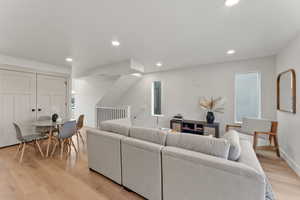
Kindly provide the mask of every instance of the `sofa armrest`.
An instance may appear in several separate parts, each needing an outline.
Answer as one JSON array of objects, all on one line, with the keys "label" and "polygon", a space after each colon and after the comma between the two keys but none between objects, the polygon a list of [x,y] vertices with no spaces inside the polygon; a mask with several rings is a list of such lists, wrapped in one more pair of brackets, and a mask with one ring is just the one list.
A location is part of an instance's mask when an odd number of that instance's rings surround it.
[{"label": "sofa armrest", "polygon": [[[165,147],[162,151],[163,180],[164,196],[166,200],[173,199],[196,199],[197,195],[203,197],[203,199],[226,200],[238,199],[249,200],[264,200],[265,192],[265,175],[255,169],[244,164],[200,153],[174,147]],[[173,193],[181,187],[182,191]],[[180,183],[174,182],[174,180],[181,180]]]},{"label": "sofa armrest", "polygon": [[88,138],[88,135],[92,135],[102,137],[113,139],[115,139],[119,140],[126,137],[126,136],[121,135],[105,131],[104,131],[97,129],[89,129],[86,131],[87,135]]}]

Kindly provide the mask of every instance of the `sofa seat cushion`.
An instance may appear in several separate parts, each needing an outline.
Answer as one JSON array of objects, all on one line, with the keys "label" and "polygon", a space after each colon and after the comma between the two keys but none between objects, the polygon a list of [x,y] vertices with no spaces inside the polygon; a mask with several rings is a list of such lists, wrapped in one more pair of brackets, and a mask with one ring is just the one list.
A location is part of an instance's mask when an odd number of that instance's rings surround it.
[{"label": "sofa seat cushion", "polygon": [[174,147],[167,146],[162,149],[162,156],[165,157],[167,156],[172,157],[176,159],[182,160],[186,162],[204,166],[208,168],[212,168],[218,170],[220,170],[232,175],[240,175],[246,177],[244,178],[255,180],[260,182],[264,182],[264,175],[263,175],[256,170],[251,167],[244,164],[227,160],[218,157],[212,156],[202,153],[175,147]]},{"label": "sofa seat cushion", "polygon": [[172,133],[167,135],[166,146],[171,146],[185,149],[202,153],[226,159],[228,159],[228,157],[230,145],[228,141],[222,138],[220,139],[202,136],[189,134],[181,133]]},{"label": "sofa seat cushion", "polygon": [[124,119],[114,120],[109,120],[101,122],[100,127],[100,129],[104,131],[111,132],[122,135],[127,136],[129,135],[129,131],[131,126],[131,120],[128,118]]},{"label": "sofa seat cushion", "polygon": [[227,140],[230,144],[230,147],[228,159],[231,160],[235,161],[239,159],[241,152],[241,148],[240,143],[239,134],[238,132],[234,130],[231,130],[224,134],[223,138]]},{"label": "sofa seat cushion", "polygon": [[165,146],[166,136],[167,138],[167,133],[158,129],[149,128],[139,127],[131,127],[130,130],[130,137],[146,141]]}]

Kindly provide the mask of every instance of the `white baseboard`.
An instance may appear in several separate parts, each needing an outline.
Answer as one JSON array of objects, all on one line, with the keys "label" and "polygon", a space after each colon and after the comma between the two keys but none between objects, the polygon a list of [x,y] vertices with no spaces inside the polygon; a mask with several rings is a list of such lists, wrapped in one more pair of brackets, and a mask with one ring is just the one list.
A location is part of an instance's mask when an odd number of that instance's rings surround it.
[{"label": "white baseboard", "polygon": [[300,167],[294,160],[290,158],[286,152],[282,149],[280,149],[281,156],[287,163],[295,172],[299,177],[300,175]]}]

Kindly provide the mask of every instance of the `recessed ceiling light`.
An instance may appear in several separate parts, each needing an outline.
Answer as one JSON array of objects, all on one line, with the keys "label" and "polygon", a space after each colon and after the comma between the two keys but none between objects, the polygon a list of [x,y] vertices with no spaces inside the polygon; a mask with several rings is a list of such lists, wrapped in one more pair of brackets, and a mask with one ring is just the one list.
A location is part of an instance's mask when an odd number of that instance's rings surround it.
[{"label": "recessed ceiling light", "polygon": [[157,62],[156,65],[158,67],[162,67],[163,64],[161,62]]},{"label": "recessed ceiling light", "polygon": [[231,7],[239,3],[240,0],[225,0],[225,6],[230,7]]},{"label": "recessed ceiling light", "polygon": [[131,75],[133,76],[140,77],[143,75],[140,73],[132,73]]},{"label": "recessed ceiling light", "polygon": [[73,60],[73,59],[69,57],[65,59],[67,62],[72,62]]},{"label": "recessed ceiling light", "polygon": [[232,49],[233,50],[228,50],[227,53],[229,55],[235,54],[236,52],[236,51]]},{"label": "recessed ceiling light", "polygon": [[116,47],[120,46],[120,42],[116,40],[113,40],[112,43],[112,45]]}]

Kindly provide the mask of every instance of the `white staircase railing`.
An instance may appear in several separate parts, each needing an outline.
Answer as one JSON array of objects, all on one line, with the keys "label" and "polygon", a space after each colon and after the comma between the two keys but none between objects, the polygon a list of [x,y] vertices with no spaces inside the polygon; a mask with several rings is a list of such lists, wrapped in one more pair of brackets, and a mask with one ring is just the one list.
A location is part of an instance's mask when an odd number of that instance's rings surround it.
[{"label": "white staircase railing", "polygon": [[102,106],[96,108],[97,128],[100,128],[100,124],[102,121],[111,120],[117,119],[130,118],[130,106],[112,107],[102,107]]}]

